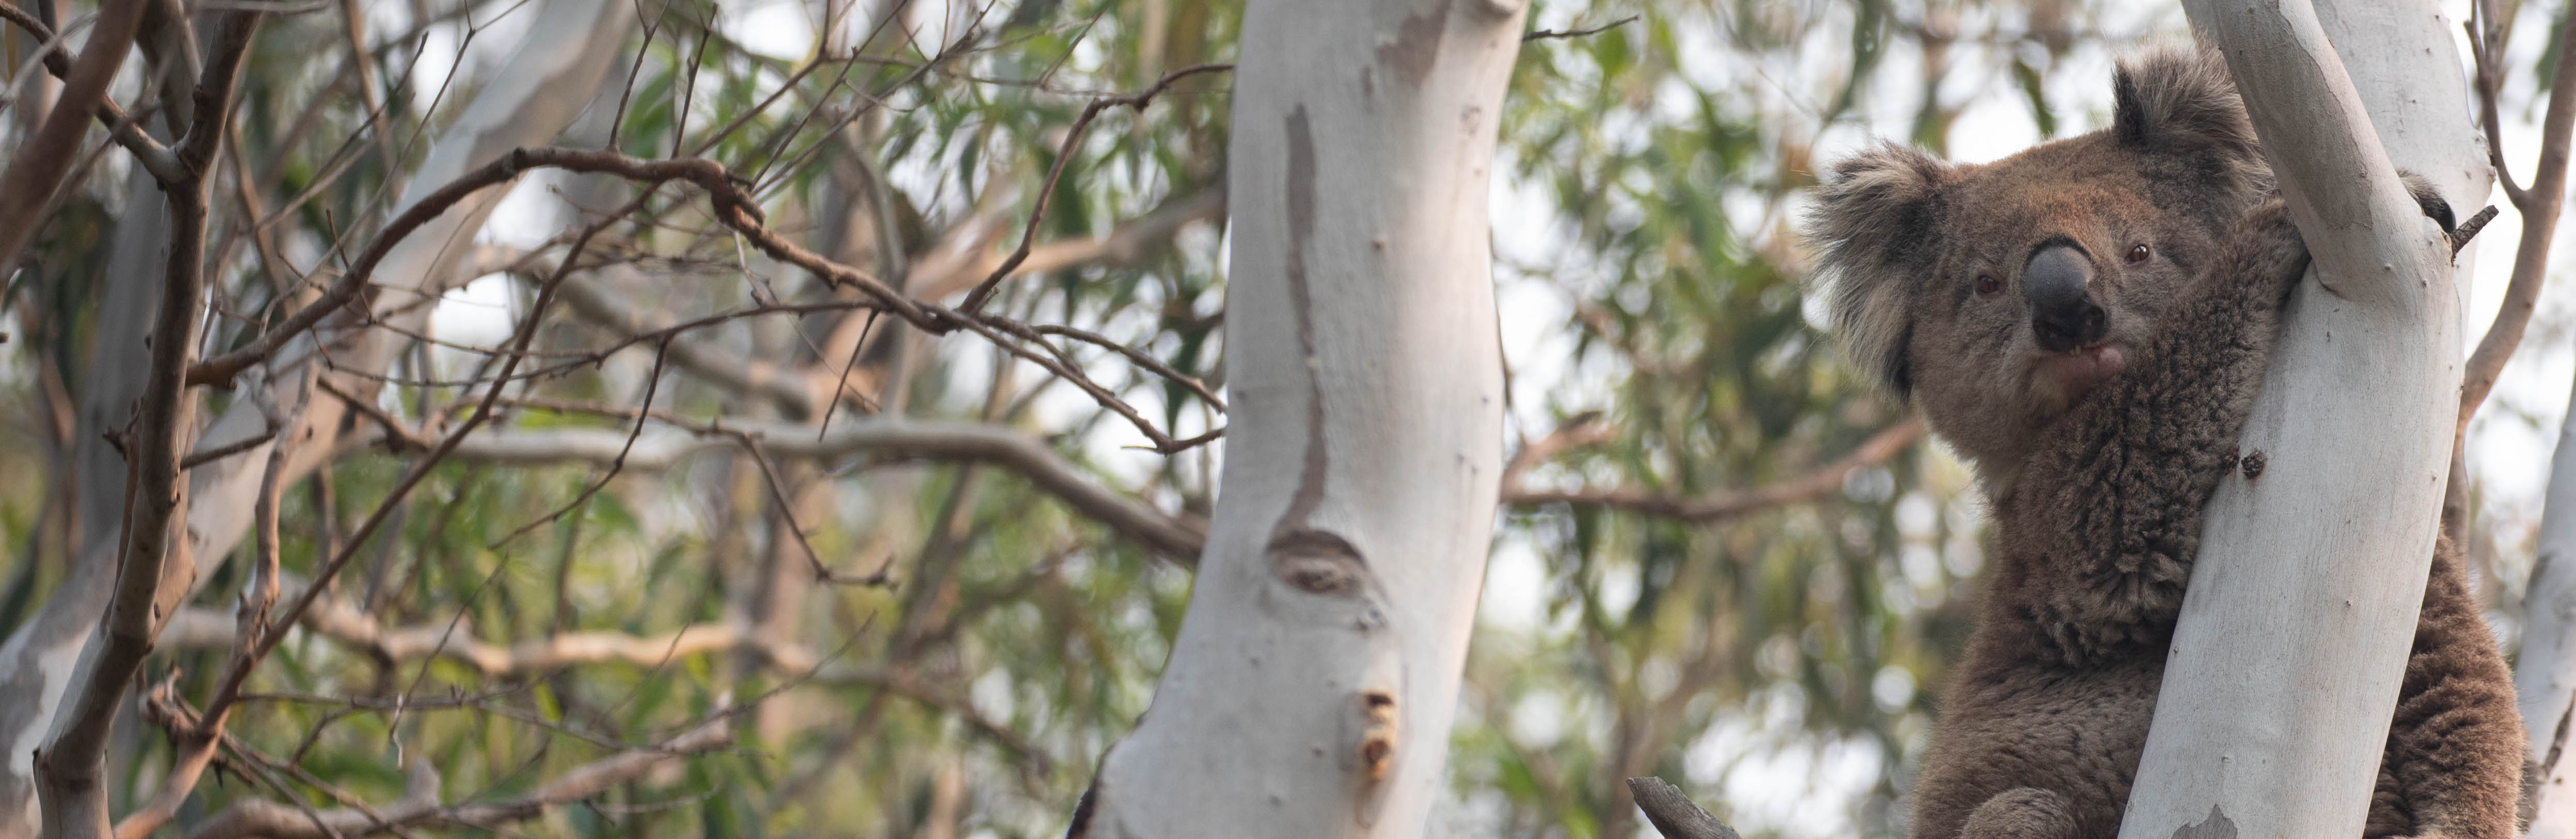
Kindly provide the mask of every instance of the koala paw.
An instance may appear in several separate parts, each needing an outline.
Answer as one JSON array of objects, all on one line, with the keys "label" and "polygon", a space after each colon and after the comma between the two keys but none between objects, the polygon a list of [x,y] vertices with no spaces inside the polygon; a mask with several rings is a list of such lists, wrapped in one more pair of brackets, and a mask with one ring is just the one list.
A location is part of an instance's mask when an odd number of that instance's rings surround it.
[{"label": "koala paw", "polygon": [[2064,801],[2056,792],[2030,787],[2019,787],[1999,793],[1988,799],[1972,812],[1962,827],[1960,839],[2075,839],[2078,831],[2073,817],[2067,813]]},{"label": "koala paw", "polygon": [[2419,205],[2424,215],[2440,224],[2446,234],[2457,232],[2457,219],[2453,209],[2428,179],[2402,168],[2399,172],[2402,182]]},{"label": "koala paw", "polygon": [[2285,204],[2277,198],[2259,205],[2246,216],[2235,233],[2221,246],[2226,275],[2260,281],[2269,293],[2268,302],[2276,304],[2289,293],[2307,268],[2310,257],[2302,235],[2291,218]]}]

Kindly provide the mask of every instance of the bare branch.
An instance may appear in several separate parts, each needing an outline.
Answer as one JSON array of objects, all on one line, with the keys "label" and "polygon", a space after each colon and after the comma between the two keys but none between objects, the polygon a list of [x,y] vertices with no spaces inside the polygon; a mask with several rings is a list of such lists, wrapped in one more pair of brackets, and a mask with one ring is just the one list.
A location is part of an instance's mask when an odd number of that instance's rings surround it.
[{"label": "bare branch", "polygon": [[1597,444],[1611,438],[1613,429],[1602,421],[1599,411],[1587,411],[1568,419],[1554,431],[1539,440],[1527,443],[1507,461],[1499,481],[1506,496],[1520,489],[1522,479],[1529,470],[1565,451]]},{"label": "bare branch", "polygon": [[[663,341],[673,365],[728,390],[771,400],[796,419],[814,414],[817,398],[802,369],[791,369],[765,360],[743,357],[713,343],[681,336]],[[588,320],[629,335],[663,331],[675,326],[677,319],[665,312],[642,312],[610,289],[610,283],[631,288],[645,282],[640,270],[621,264],[567,276],[559,291],[570,310]]]},{"label": "bare branch", "polygon": [[1030,254],[1050,196],[1088,128],[1099,113],[1111,107],[1123,106],[1141,110],[1178,80],[1195,74],[1231,71],[1234,65],[1212,63],[1186,67],[1167,73],[1144,91],[1134,94],[1101,98],[1089,103],[1070,128],[1048,176],[1040,186],[1017,250],[971,291],[958,309],[967,313],[979,312],[1000,282],[1011,274]]},{"label": "bare branch", "polygon": [[1522,37],[1523,43],[1540,40],[1584,37],[1619,27],[1638,20],[1639,16],[1633,14],[1609,23],[1593,27],[1561,31],[1555,30],[1536,30],[1526,33]]},{"label": "bare branch", "polygon": [[[2479,49],[2480,79],[2476,86],[2489,132],[2490,151],[2500,183],[2507,183],[2507,191],[2523,220],[2509,282],[2497,315],[2463,367],[2457,435],[2462,434],[2495,383],[2526,331],[2547,272],[2548,256],[2565,199],[2571,135],[2576,135],[2576,97],[2567,94],[2576,83],[2576,61],[2559,61],[2543,123],[2542,147],[2528,192],[2517,192],[2506,178],[2499,137],[2493,122],[2496,80],[2488,57]],[[2563,55],[2569,44],[2568,33],[2561,29],[2558,47]]]},{"label": "bare branch", "polygon": [[717,717],[653,746],[630,750],[574,767],[521,799],[450,805],[441,805],[437,771],[416,758],[404,798],[368,813],[355,808],[308,812],[261,799],[239,800],[186,835],[191,839],[244,839],[249,836],[282,839],[337,839],[398,831],[404,828],[448,826],[477,829],[539,817],[550,809],[601,795],[617,785],[640,779],[654,768],[682,757],[716,751],[732,743],[728,718]]},{"label": "bare branch", "polygon": [[[837,329],[819,354],[825,360],[807,368],[787,369],[763,360],[745,358],[713,343],[681,336],[671,339],[671,361],[680,368],[729,390],[769,398],[793,418],[812,417],[837,388],[849,399],[864,399],[873,387],[849,387],[843,365],[830,361],[856,353],[859,318],[853,318],[845,336]],[[1152,244],[1168,240],[1189,223],[1223,218],[1225,203],[1222,190],[1210,190],[1170,203],[1113,231],[1107,237],[1058,240],[1037,245],[1009,276],[1014,277],[1095,264],[1132,265]],[[665,313],[641,311],[604,285],[628,286],[646,283],[639,269],[619,263],[568,277],[561,293],[573,312],[631,337],[663,334],[688,325]],[[982,248],[979,239],[967,239],[973,254],[962,263],[944,248],[933,248],[911,259],[908,273],[918,299],[936,301],[965,287],[1000,264],[1003,257]],[[1157,359],[1088,332],[1052,325],[1035,327],[1037,332],[1074,338],[1115,350],[1149,371],[1183,385],[1221,409],[1223,402],[1202,382],[1172,370]],[[521,254],[477,253],[483,261],[496,266],[521,262]],[[960,230],[981,226],[971,220],[960,224]]]},{"label": "bare branch", "polygon": [[2496,20],[2492,0],[2472,0],[2470,7],[2471,19],[2463,24],[2470,42],[2470,51],[2475,64],[2472,82],[2479,100],[2479,121],[2484,133],[2490,164],[2498,185],[2518,211],[2527,205],[2530,196],[2513,179],[2504,158],[2498,99],[2501,82],[2504,27]]},{"label": "bare branch", "polygon": [[1609,507],[1646,515],[1673,518],[1694,522],[1709,522],[1775,506],[1821,497],[1840,488],[1846,475],[1855,470],[1883,462],[1918,440],[1925,433],[1922,419],[1916,417],[1886,428],[1841,459],[1805,475],[1778,484],[1696,497],[1677,497],[1634,488],[1606,490],[1529,490],[1510,483],[1504,487],[1503,503],[1524,507],[1555,503]]},{"label": "bare branch", "polygon": [[[96,120],[109,131],[112,139],[134,156],[147,172],[161,182],[174,183],[184,180],[186,176],[173,152],[151,137],[111,98],[103,95],[98,98],[94,113]],[[43,66],[54,76],[68,79],[73,69],[72,59],[59,47],[57,35],[42,21],[4,0],[0,0],[0,18],[19,26],[38,42],[56,44],[42,55]]]},{"label": "bare branch", "polygon": [[1625,780],[1638,807],[1667,839],[1740,839],[1738,833],[1696,805],[1675,785],[1655,777],[1634,777]]},{"label": "bare branch", "polygon": [[[829,283],[855,285],[875,308],[898,316],[934,335],[962,329],[978,333],[1013,355],[1040,366],[1084,390],[1103,406],[1131,422],[1161,453],[1175,453],[1215,439],[1217,431],[1182,440],[1171,438],[1064,358],[1047,358],[1004,336],[1018,333],[1060,356],[1061,352],[1015,321],[991,315],[971,315],[907,297],[870,275],[806,250],[766,226],[753,198],[721,164],[705,159],[641,160],[609,152],[546,147],[517,149],[427,195],[385,226],[385,230],[326,294],[242,348],[195,365],[187,373],[191,384],[223,385],[332,313],[358,300],[370,286],[366,279],[398,242],[464,198],[536,168],[556,168],[578,173],[609,174],[653,185],[676,180],[691,182],[708,192],[713,215],[747,243],[774,258],[797,265]],[[567,257],[540,293],[541,300],[552,299],[562,273],[576,260]],[[505,383],[525,348],[517,347],[496,383]],[[846,302],[807,305],[814,308],[848,308]]]},{"label": "bare branch", "polygon": [[[740,446],[737,438],[757,440],[765,454],[788,458],[826,458],[871,453],[897,458],[925,458],[989,463],[1016,472],[1072,509],[1184,566],[1195,561],[1204,537],[1203,524],[1164,512],[1093,483],[1037,438],[998,427],[971,423],[925,422],[871,418],[838,424],[818,438],[810,426],[730,423],[687,430],[663,428],[644,433],[623,456],[626,470],[660,471],[699,451]],[[603,465],[614,461],[627,444],[626,434],[616,429],[492,430],[461,441],[451,455],[460,460],[515,464],[585,462]]]},{"label": "bare branch", "polygon": [[0,170],[0,265],[14,269],[22,250],[34,236],[58,186],[70,171],[96,104],[106,100],[108,87],[122,64],[143,16],[144,0],[108,0],[102,4],[80,57],[72,64],[53,108],[36,132],[15,149],[5,170]]},{"label": "bare branch", "polygon": [[[123,542],[110,603],[82,658],[83,666],[56,714],[54,728],[35,759],[38,791],[49,835],[71,837],[111,836],[104,778],[106,737],[117,707],[149,649],[166,601],[175,603],[194,574],[184,545],[171,541],[184,500],[179,482],[183,457],[194,431],[194,406],[185,381],[203,316],[205,228],[210,189],[204,173],[223,136],[238,70],[260,16],[239,11],[225,16],[215,57],[195,95],[196,117],[209,129],[190,139],[180,153],[187,179],[163,185],[171,226],[161,302],[151,335],[149,374],[135,413],[128,449],[129,474]],[[65,115],[59,107],[48,123]],[[31,162],[23,156],[10,167]],[[125,44],[110,42],[120,53]]]},{"label": "bare branch", "polygon": [[[171,726],[175,754],[170,771],[155,794],[145,804],[115,823],[114,839],[145,839],[175,817],[217,752],[225,723],[250,669],[256,665],[255,644],[280,591],[278,508],[282,477],[288,469],[288,447],[271,448],[254,507],[255,561],[251,569],[251,580],[240,600],[233,620],[235,633],[228,645],[232,654],[205,711],[196,716],[193,726]],[[265,404],[271,429],[292,424]],[[176,704],[175,697],[157,696],[155,701]],[[161,692],[175,691],[175,684],[164,683]]]},{"label": "bare branch", "polygon": [[[603,631],[570,632],[513,644],[496,644],[477,637],[469,623],[461,621],[388,628],[353,603],[326,595],[304,614],[301,626],[315,634],[357,648],[380,662],[407,662],[435,656],[470,666],[488,678],[537,674],[572,666],[617,663],[655,669],[692,656],[738,650],[752,653],[773,670],[802,684],[870,686],[956,716],[990,740],[1020,755],[1044,759],[1046,754],[1000,722],[985,717],[962,695],[925,684],[907,668],[834,663],[804,646],[762,638],[750,629],[719,622],[693,624],[672,632],[650,635]],[[173,616],[162,640],[174,649],[222,648],[238,644],[237,622],[216,610],[186,607]],[[307,589],[301,581],[289,581],[290,595]]]}]

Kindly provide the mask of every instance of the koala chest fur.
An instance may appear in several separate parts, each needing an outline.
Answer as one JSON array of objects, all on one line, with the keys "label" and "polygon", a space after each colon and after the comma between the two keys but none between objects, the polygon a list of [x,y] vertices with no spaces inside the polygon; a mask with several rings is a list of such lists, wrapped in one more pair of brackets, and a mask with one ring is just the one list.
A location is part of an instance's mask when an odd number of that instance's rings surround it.
[{"label": "koala chest fur", "polygon": [[[1810,225],[1835,330],[1853,358],[1892,393],[1917,403],[1934,430],[1974,464],[1988,498],[1996,544],[1993,578],[1969,647],[1957,666],[1910,800],[1916,839],[2114,837],[2148,727],[2208,496],[2238,462],[2235,442],[2268,360],[2279,307],[2309,261],[2221,64],[2189,53],[2158,53],[2125,63],[2116,77],[2114,125],[1983,165],[1956,165],[1890,145],[1841,161],[1819,189]],[[2448,542],[2438,547],[2365,836],[2508,837],[2516,834],[2525,742],[2506,669]],[[2419,186],[2426,214],[2449,226],[2449,207]]]}]

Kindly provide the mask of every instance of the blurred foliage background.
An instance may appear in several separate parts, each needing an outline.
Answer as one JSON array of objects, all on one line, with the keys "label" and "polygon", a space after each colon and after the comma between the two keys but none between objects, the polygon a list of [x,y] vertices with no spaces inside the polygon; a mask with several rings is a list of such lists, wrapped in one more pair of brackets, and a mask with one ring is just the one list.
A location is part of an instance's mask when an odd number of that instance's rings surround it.
[{"label": "blurred foliage background", "polygon": [[[1493,195],[1515,458],[1450,761],[1456,801],[1434,835],[1586,838],[1642,835],[1617,779],[1654,773],[1678,781],[1750,836],[1901,836],[1903,794],[1979,586],[1980,514],[1968,474],[1837,360],[1802,287],[1801,194],[1823,162],[1884,137],[1974,161],[2106,123],[2111,60],[2147,42],[2186,40],[2180,9],[2091,0],[1536,0],[1532,30],[1597,32],[1527,41],[1511,83]],[[437,644],[401,649],[307,627],[259,670],[230,730],[268,762],[211,776],[180,822],[251,795],[326,807],[399,798],[409,761],[435,765],[451,800],[516,798],[580,762],[660,738],[726,704],[758,700],[734,746],[497,832],[549,836],[1058,836],[1095,759],[1145,711],[1191,576],[1002,468],[882,453],[767,465],[720,445],[654,470],[455,461],[410,496],[334,593],[382,626],[429,631]],[[774,225],[846,264],[891,267],[926,298],[961,292],[1015,244],[1051,167],[1065,168],[1036,237],[1093,251],[1005,285],[992,310],[1092,331],[1215,386],[1223,380],[1225,74],[1194,75],[1142,109],[1109,109],[1060,162],[1067,131],[1092,99],[1234,54],[1239,4],[1190,0],[672,2],[620,54],[617,143],[636,156],[703,153],[754,179]],[[363,243],[431,135],[529,33],[524,3],[383,0],[294,8],[263,29],[246,72],[236,182],[280,213],[266,229],[295,266]],[[969,335],[930,339],[843,310],[722,319],[689,334],[742,360],[865,376],[864,395],[835,410],[994,424],[1041,437],[1089,478],[1186,517],[1208,511],[1222,442],[1167,456],[1073,385]],[[6,291],[10,339],[0,347],[0,625],[16,625],[76,568],[64,491],[99,282],[135,173],[111,154],[73,190]],[[720,377],[666,365],[611,317],[552,313],[537,345],[570,361],[514,388],[508,428],[625,434],[631,423],[579,407],[650,405],[676,417],[824,420]],[[817,281],[694,229],[701,200],[664,195],[608,235],[641,282],[603,283],[615,301],[674,320],[837,294]],[[378,408],[416,423],[461,401],[534,287],[502,257],[440,304],[427,337],[387,377]],[[285,495],[283,563],[302,574],[386,494],[409,456],[378,438],[341,446],[327,469]],[[566,227],[625,196],[568,176],[523,181],[479,241],[504,256],[560,247]],[[2511,477],[2480,513],[2479,563],[2508,634],[2537,505],[2537,478]],[[1222,426],[1220,409],[1099,346],[1073,345],[1082,369],[1177,438]],[[2516,19],[2505,105],[2525,124],[2560,5],[2505,3]],[[470,652],[589,635],[670,644],[670,653],[488,668]],[[218,345],[285,293],[239,248],[226,257]],[[2534,474],[2540,457],[2512,434],[2554,426],[2552,390],[2508,380],[2492,434]],[[163,737],[139,719],[119,739],[120,812],[154,787],[170,759]],[[163,644],[146,677],[200,697],[225,659],[222,645]],[[228,618],[239,562],[220,567],[193,605]],[[883,573],[890,586],[817,581],[793,527],[839,575]],[[734,626],[755,641],[681,649],[675,631]],[[2552,304],[2535,345],[2561,347]],[[218,209],[218,239],[247,228]]]}]

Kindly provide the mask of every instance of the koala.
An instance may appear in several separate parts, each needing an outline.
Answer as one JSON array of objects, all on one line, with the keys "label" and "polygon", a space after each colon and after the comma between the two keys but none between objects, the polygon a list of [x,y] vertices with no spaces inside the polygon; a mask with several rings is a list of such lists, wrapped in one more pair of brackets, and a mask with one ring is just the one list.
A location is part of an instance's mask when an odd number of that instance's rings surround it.
[{"label": "koala", "polygon": [[[1917,404],[1933,430],[1973,465],[1995,529],[1994,574],[1911,793],[1914,839],[2109,839],[2116,835],[2149,726],[2209,495],[2240,463],[2234,447],[2271,353],[2278,310],[2310,261],[2222,62],[2190,51],[2166,51],[2124,61],[2116,73],[2113,125],[1982,165],[1950,164],[1910,149],[1883,145],[1839,162],[1819,189],[1807,223],[1834,329],[1851,358],[1890,393]],[[2436,552],[2363,836],[2504,839],[2517,835],[2526,748],[2508,671],[2467,584],[2459,553],[2444,539]],[[2409,180],[2426,214],[2450,229],[2450,208],[2419,179]]]}]

